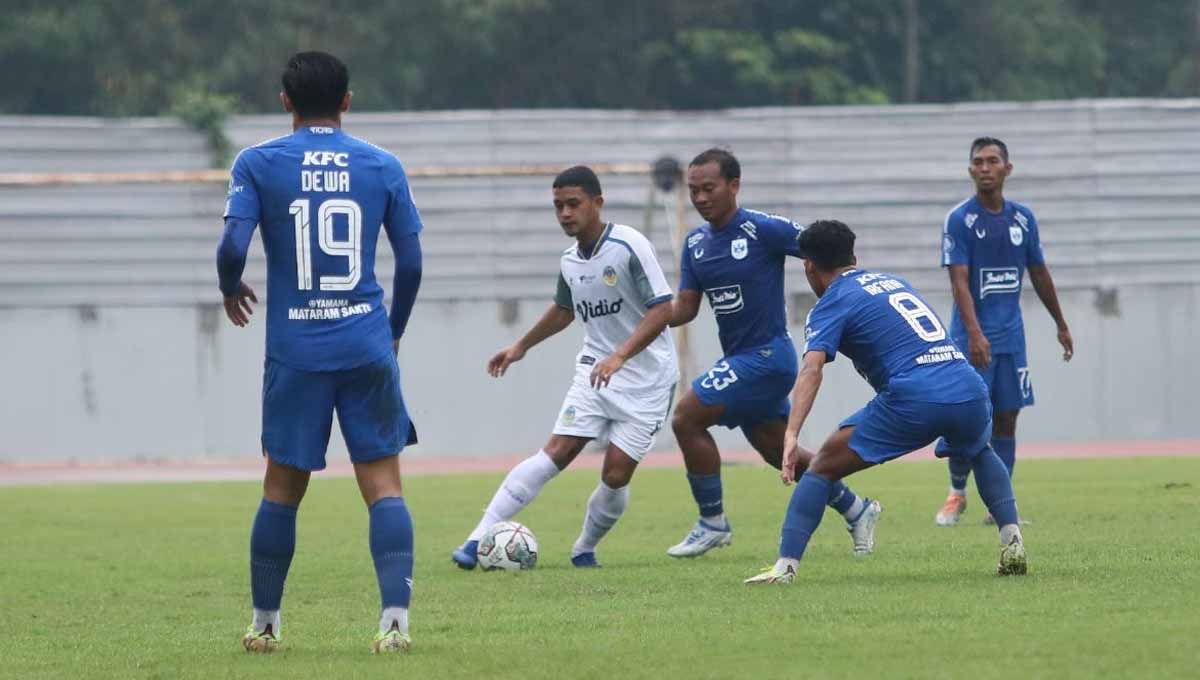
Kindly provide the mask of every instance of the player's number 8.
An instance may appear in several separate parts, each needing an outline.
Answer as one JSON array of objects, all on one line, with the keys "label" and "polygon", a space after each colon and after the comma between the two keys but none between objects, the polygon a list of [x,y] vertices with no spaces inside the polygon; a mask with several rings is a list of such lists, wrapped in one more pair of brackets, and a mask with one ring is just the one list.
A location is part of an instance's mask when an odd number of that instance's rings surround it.
[{"label": "player's number 8", "polygon": [[940,321],[928,306],[912,293],[903,291],[889,295],[889,302],[894,309],[900,313],[920,338],[928,342],[936,342],[944,340],[946,336],[946,332]]},{"label": "player's number 8", "polygon": [[[323,275],[319,277],[319,286],[322,291],[349,291],[356,287],[361,277],[361,228],[362,222],[361,209],[355,201],[348,199],[330,199],[321,203],[318,213],[318,244],[321,250],[332,256],[348,258],[348,272],[344,275]],[[290,213],[294,216],[298,283],[299,290],[311,290],[313,286],[310,228],[311,203],[309,199],[296,199],[289,205]],[[334,218],[339,215],[346,217],[347,233],[345,241],[335,237]]]}]

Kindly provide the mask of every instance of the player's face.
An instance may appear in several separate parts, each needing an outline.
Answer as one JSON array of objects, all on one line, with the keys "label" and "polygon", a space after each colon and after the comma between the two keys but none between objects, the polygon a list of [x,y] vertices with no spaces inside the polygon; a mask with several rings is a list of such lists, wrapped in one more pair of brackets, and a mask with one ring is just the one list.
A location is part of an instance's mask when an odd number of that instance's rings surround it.
[{"label": "player's face", "polygon": [[1002,189],[1005,180],[1012,171],[1012,165],[1005,160],[999,147],[992,145],[988,145],[975,150],[971,158],[969,170],[970,175],[975,184],[978,191],[993,191]]},{"label": "player's face", "polygon": [[600,223],[600,209],[603,203],[602,196],[591,197],[580,187],[567,186],[553,189],[553,202],[558,222],[566,234],[571,237],[577,237],[586,229]]},{"label": "player's face", "polygon": [[699,165],[693,165],[688,168],[687,179],[691,202],[702,218],[711,223],[728,216],[736,208],[736,197],[740,184],[740,179],[727,180],[722,176],[719,165],[716,161]]}]

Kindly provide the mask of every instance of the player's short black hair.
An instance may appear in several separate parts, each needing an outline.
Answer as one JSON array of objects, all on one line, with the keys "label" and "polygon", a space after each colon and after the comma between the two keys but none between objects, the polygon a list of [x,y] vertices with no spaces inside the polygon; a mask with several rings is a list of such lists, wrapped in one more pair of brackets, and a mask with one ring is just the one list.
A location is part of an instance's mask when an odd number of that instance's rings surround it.
[{"label": "player's short black hair", "polygon": [[349,75],[346,65],[331,54],[317,51],[295,53],[288,61],[281,77],[282,85],[296,112],[301,118],[336,117],[349,87]]},{"label": "player's short black hair", "polygon": [[972,143],[970,149],[970,157],[972,157],[976,151],[987,146],[996,146],[1000,151],[1002,157],[1007,164],[1009,158],[1009,154],[1007,146],[1004,142],[997,138],[986,136],[975,138]]},{"label": "player's short black hair", "polygon": [[800,256],[811,261],[819,271],[831,271],[854,264],[854,245],[856,237],[854,233],[845,223],[835,220],[817,220],[804,229],[798,236]]},{"label": "player's short black hair", "polygon": [[726,149],[714,147],[706,150],[697,155],[688,166],[700,166],[714,162],[719,165],[721,176],[728,181],[740,179],[741,173],[740,163],[734,155]]},{"label": "player's short black hair", "polygon": [[594,198],[602,194],[601,186],[598,177],[591,168],[581,165],[577,165],[562,171],[555,178],[551,188],[579,187],[590,197]]}]

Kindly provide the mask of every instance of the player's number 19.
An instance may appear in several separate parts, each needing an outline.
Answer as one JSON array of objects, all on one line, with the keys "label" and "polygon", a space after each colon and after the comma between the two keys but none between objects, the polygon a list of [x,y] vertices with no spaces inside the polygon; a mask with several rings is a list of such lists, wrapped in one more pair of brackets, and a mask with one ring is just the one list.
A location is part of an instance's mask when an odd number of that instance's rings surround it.
[{"label": "player's number 19", "polygon": [[[319,280],[320,289],[324,291],[346,291],[355,289],[361,277],[361,231],[362,219],[360,206],[354,201],[349,199],[329,199],[322,202],[318,210],[318,244],[321,250],[331,256],[348,258],[348,272],[344,275],[320,275]],[[310,232],[311,203],[309,199],[295,199],[288,208],[294,219],[297,263],[298,289],[303,290],[312,290],[313,280]],[[345,215],[347,226],[346,240],[340,240],[335,237],[334,218],[338,215]]]}]

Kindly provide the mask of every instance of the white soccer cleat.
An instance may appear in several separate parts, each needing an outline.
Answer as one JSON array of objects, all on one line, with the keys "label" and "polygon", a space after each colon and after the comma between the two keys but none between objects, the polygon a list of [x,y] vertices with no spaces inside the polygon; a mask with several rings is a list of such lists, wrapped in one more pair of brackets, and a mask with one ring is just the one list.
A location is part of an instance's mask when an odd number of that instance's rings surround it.
[{"label": "white soccer cleat", "polygon": [[778,563],[766,569],[757,575],[744,580],[744,584],[752,585],[769,584],[790,584],[794,581],[796,574],[795,568],[790,564],[783,566]]},{"label": "white soccer cleat", "polygon": [[875,542],[874,534],[882,511],[881,503],[871,499],[855,522],[846,524],[853,541],[853,553],[855,557],[867,556],[873,553]]},{"label": "white soccer cleat", "polygon": [[724,530],[706,523],[702,517],[696,524],[682,542],[668,548],[667,555],[678,558],[688,558],[701,556],[713,548],[724,547],[730,545],[732,541],[732,531],[727,522]]},{"label": "white soccer cleat", "polygon": [[1007,545],[1002,547],[997,572],[999,576],[1012,575],[1025,575],[1027,571],[1027,559],[1023,543],[1018,536],[1014,536]]},{"label": "white soccer cleat", "polygon": [[935,519],[937,526],[945,527],[949,527],[957,525],[967,506],[967,501],[965,495],[954,494],[950,494],[946,499],[943,505],[938,512]]},{"label": "white soccer cleat", "polygon": [[372,652],[375,654],[404,654],[410,651],[412,643],[410,636],[400,632],[397,624],[393,623],[392,627],[386,632],[380,632],[375,637],[372,644]]}]

